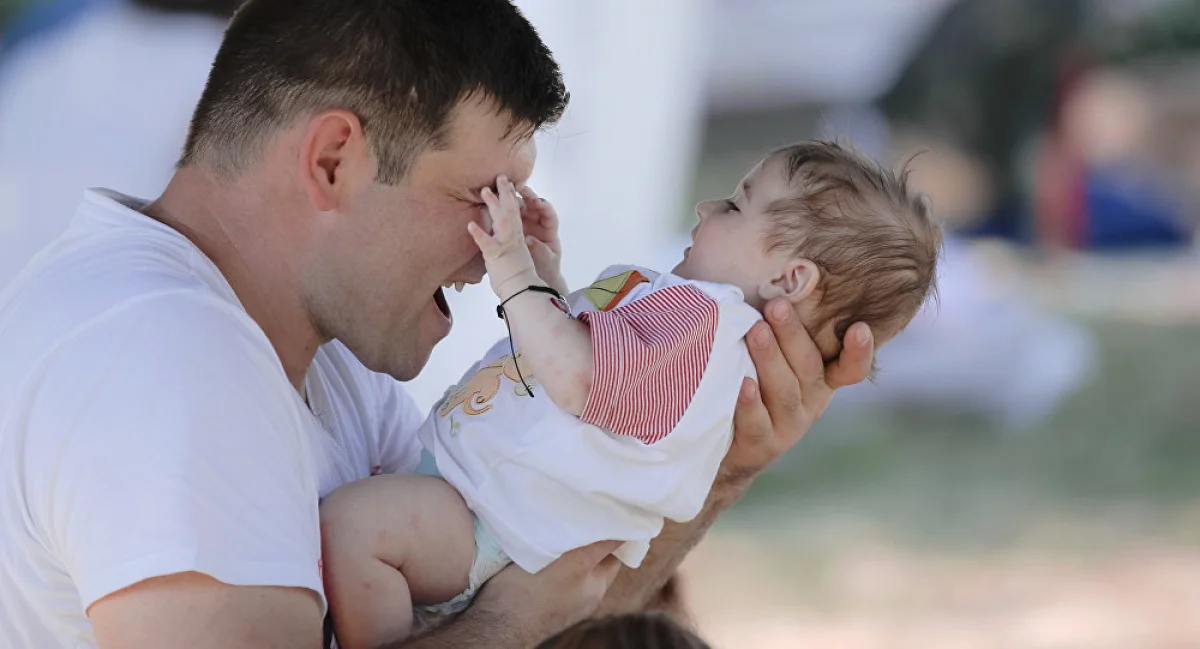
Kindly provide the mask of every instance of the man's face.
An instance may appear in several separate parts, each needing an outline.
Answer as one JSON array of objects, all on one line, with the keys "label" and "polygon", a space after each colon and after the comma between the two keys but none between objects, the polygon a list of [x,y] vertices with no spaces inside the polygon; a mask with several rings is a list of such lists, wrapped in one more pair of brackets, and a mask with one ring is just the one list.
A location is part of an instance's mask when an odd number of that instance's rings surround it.
[{"label": "man's face", "polygon": [[482,257],[468,232],[467,223],[473,221],[490,230],[480,198],[481,188],[494,185],[497,175],[505,174],[517,185],[523,184],[532,172],[537,154],[532,139],[508,134],[509,120],[488,104],[471,102],[460,105],[451,118],[448,149],[422,152],[396,187],[366,182],[321,248],[321,278],[315,278],[311,307],[323,335],[341,340],[367,367],[405,381],[415,377],[425,365],[434,346],[449,333],[453,320],[441,290],[454,282],[479,283],[485,272]]}]

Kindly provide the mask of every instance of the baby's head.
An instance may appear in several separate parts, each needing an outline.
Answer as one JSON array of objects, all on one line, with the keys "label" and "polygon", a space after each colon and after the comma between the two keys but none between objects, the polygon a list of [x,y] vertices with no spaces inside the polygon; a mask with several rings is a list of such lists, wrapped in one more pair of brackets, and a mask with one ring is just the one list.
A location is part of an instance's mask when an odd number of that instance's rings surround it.
[{"label": "baby's head", "polygon": [[926,197],[908,187],[906,170],[895,173],[833,142],[811,141],[782,148],[768,155],[742,179],[731,198],[700,203],[695,210],[700,221],[692,231],[693,244],[673,273],[692,279],[733,284],[741,288],[748,303],[761,310],[768,300],[783,297],[794,303],[826,360],[838,355],[845,332],[855,321],[869,324],[878,346],[903,330],[934,290],[936,265],[941,245],[940,227],[932,220]]}]

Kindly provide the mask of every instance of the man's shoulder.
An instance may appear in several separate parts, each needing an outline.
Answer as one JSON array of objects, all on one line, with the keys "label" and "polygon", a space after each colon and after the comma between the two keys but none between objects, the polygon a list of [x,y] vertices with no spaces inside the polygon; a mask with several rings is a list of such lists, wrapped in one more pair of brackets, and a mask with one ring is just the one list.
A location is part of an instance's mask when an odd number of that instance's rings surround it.
[{"label": "man's shoulder", "polygon": [[42,371],[75,384],[94,374],[97,381],[109,382],[97,373],[102,365],[115,375],[127,372],[131,381],[139,372],[184,383],[208,370],[215,374],[225,372],[246,375],[273,373],[278,365],[269,341],[245,311],[202,285],[183,276],[135,271],[110,278],[85,267],[47,273],[0,303],[0,357],[7,359],[0,371],[0,385],[20,386]]},{"label": "man's shoulder", "polygon": [[0,351],[17,346],[26,351],[42,351],[88,332],[102,330],[111,336],[128,329],[186,332],[201,336],[234,329],[253,331],[257,329],[215,267],[187,240],[158,223],[134,221],[130,214],[87,214],[87,205],[68,231],[34,259],[8,287],[0,292]]}]

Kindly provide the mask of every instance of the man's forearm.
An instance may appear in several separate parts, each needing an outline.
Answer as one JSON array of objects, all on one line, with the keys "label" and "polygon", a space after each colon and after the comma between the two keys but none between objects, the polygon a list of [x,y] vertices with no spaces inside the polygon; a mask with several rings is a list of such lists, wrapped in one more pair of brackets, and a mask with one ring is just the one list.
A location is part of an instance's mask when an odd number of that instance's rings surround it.
[{"label": "man's forearm", "polygon": [[379,649],[457,649],[463,647],[485,647],[500,649],[527,649],[532,641],[523,634],[521,629],[514,628],[511,623],[493,612],[477,606],[469,609],[457,618],[426,634],[398,643],[385,646]]},{"label": "man's forearm", "polygon": [[653,540],[648,554],[638,570],[623,567],[616,580],[608,591],[597,615],[615,614],[642,611],[675,572],[686,555],[703,537],[720,513],[736,502],[745,492],[746,484],[721,482],[714,486],[700,514],[688,523],[666,522],[661,533]]}]

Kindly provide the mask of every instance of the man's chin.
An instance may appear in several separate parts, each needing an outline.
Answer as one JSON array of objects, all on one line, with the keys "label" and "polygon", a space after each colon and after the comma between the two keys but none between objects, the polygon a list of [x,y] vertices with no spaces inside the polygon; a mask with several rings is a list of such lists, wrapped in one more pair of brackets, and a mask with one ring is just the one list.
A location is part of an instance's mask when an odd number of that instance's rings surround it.
[{"label": "man's chin", "polygon": [[394,360],[391,367],[385,373],[400,381],[410,381],[416,378],[426,367],[431,357],[434,347],[447,337],[443,334],[430,335],[426,334],[407,354],[398,354]]},{"label": "man's chin", "polygon": [[399,381],[404,382],[410,381],[416,378],[424,368],[428,362],[430,355],[427,353],[420,357],[410,356],[403,358],[394,360],[388,367],[382,370],[373,370],[386,374]]},{"label": "man's chin", "polygon": [[387,375],[399,381],[405,382],[414,379],[424,369],[430,358],[432,350],[432,344],[409,344],[407,350],[402,347],[393,347],[386,350],[380,349],[381,354],[374,354],[369,357],[355,353],[364,366],[373,372]]}]

